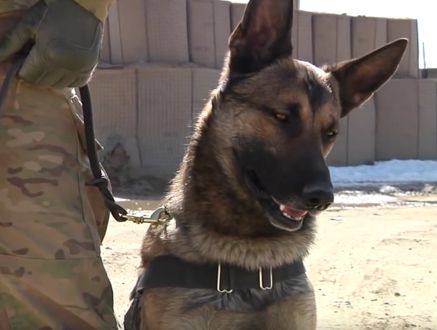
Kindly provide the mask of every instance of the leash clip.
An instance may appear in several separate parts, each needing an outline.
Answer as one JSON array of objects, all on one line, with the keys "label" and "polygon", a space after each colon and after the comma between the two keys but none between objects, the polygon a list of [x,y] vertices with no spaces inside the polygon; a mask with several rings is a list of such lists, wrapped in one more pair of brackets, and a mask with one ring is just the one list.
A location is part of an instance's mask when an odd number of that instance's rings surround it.
[{"label": "leash clip", "polygon": [[228,293],[228,294],[233,292],[233,289],[222,289],[221,286],[221,263],[218,263],[217,278],[217,291],[220,293]]},{"label": "leash clip", "polygon": [[269,273],[270,281],[269,285],[265,286],[264,287],[263,274],[263,270],[261,266],[259,269],[259,285],[260,289],[265,290],[271,290],[273,287],[273,280],[272,267],[269,267]]},{"label": "leash clip", "polygon": [[148,223],[152,225],[160,225],[164,224],[173,218],[171,216],[167,210],[166,207],[159,207],[155,211],[154,210],[150,216],[139,215],[133,214],[129,214],[125,216],[127,220],[133,222],[137,224],[141,224]]}]

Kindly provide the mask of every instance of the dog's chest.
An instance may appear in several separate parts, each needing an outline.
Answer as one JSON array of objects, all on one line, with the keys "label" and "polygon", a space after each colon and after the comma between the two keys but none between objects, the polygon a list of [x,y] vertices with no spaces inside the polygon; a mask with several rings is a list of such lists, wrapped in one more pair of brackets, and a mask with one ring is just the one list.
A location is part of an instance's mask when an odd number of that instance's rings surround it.
[{"label": "dog's chest", "polygon": [[[252,300],[260,299],[260,297],[255,297],[251,294],[244,295],[232,298],[216,297],[197,294],[189,297],[197,300],[198,305],[196,308],[185,299],[184,304],[177,314],[170,316],[163,329],[168,330],[172,329],[183,330],[310,330],[315,329],[316,314],[315,309],[314,297],[312,292],[287,296],[278,301],[272,302],[267,307],[256,309]],[[200,300],[204,298],[212,300],[207,303],[200,304]]]},{"label": "dog's chest", "polygon": [[144,295],[144,316],[150,315],[146,310],[150,312],[158,307],[159,311],[156,318],[148,318],[148,325],[150,329],[163,330],[247,330],[265,330],[269,329],[280,330],[310,330],[315,328],[316,313],[314,295],[311,285],[304,274],[286,283],[277,284],[276,290],[253,290],[238,292],[234,291],[230,294],[216,292],[212,290],[198,290],[177,288],[169,289],[153,289]]}]

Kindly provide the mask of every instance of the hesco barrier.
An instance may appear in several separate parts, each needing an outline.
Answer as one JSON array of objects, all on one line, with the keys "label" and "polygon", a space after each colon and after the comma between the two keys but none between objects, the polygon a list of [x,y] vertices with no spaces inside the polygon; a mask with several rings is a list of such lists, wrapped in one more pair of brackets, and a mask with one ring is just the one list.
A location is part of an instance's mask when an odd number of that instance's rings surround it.
[{"label": "hesco barrier", "polygon": [[[238,23],[244,11],[245,4],[216,0],[120,0],[112,6],[106,27],[101,56],[101,68],[97,70],[91,85],[95,110],[96,134],[106,148],[104,156],[113,152],[114,148],[123,149],[130,174],[154,176],[166,179],[171,178],[181,159],[193,125],[211,90],[217,86],[230,32]],[[354,165],[395,158],[437,159],[437,79],[419,79],[418,58],[417,20],[360,17],[295,11],[292,37],[295,57],[320,65],[363,55],[397,37],[408,37],[410,42],[395,79],[382,88],[374,98],[342,120],[338,141],[328,160],[331,165]]]},{"label": "hesco barrier", "polygon": [[152,65],[142,65],[125,68],[114,68],[97,70],[90,85],[95,111],[95,125],[96,135],[101,143],[105,146],[104,157],[115,148],[121,148],[128,154],[127,165],[129,174],[148,175],[166,179],[172,176],[182,158],[187,143],[198,115],[206,101],[210,92],[217,86],[220,70],[191,67]]}]

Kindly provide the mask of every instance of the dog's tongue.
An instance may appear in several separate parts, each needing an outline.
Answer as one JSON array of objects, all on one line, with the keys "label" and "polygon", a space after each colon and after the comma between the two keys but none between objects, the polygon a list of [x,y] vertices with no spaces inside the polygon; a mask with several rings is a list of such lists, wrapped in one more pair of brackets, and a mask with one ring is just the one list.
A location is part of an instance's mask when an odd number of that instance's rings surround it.
[{"label": "dog's tongue", "polygon": [[282,212],[286,213],[289,216],[294,219],[299,220],[303,218],[308,212],[309,211],[300,210],[292,208],[285,206],[282,207]]}]

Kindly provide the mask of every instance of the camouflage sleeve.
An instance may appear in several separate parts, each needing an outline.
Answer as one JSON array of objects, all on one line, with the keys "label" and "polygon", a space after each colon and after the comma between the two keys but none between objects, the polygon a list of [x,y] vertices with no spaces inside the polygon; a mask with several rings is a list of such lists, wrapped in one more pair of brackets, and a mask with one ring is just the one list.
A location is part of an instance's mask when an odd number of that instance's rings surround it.
[{"label": "camouflage sleeve", "polygon": [[8,0],[10,1],[4,0],[0,0],[0,15],[4,13],[20,10],[23,10],[28,8],[35,4],[38,0]]},{"label": "camouflage sleeve", "polygon": [[94,14],[97,18],[103,22],[104,22],[107,16],[109,8],[113,0],[74,0],[74,1]]},{"label": "camouflage sleeve", "polygon": [[[107,16],[109,8],[113,0],[72,0],[74,1],[86,9],[91,12],[100,20],[104,22]],[[0,0],[0,14],[3,13],[18,10],[22,10],[30,7],[35,4],[39,0]],[[57,0],[45,0],[46,2],[55,1]]]}]

